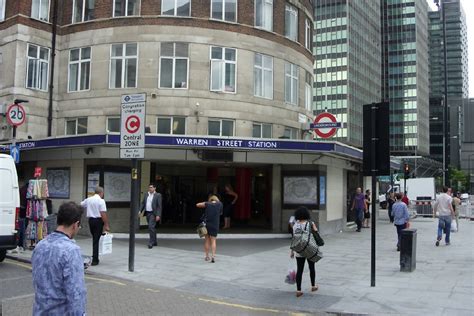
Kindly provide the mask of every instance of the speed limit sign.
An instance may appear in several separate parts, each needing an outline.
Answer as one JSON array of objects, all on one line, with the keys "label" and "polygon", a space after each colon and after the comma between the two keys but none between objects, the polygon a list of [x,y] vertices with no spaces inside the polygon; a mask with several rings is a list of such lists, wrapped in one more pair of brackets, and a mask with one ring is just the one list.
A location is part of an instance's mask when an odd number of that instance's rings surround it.
[{"label": "speed limit sign", "polygon": [[24,123],[26,118],[26,113],[24,108],[19,104],[13,104],[8,107],[7,114],[7,119],[9,124],[13,126],[18,126]]}]

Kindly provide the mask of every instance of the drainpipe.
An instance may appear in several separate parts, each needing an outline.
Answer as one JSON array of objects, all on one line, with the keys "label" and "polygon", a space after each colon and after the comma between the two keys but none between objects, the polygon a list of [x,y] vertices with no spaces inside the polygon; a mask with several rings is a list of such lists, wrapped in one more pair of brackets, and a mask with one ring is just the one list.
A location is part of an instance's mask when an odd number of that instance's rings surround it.
[{"label": "drainpipe", "polygon": [[47,127],[48,125],[47,135],[48,137],[52,136],[52,132],[53,110],[53,105],[54,83],[54,71],[55,67],[56,45],[57,28],[58,16],[58,0],[53,0],[53,5],[52,28],[52,34],[51,57],[51,68],[49,86],[49,94],[48,115],[48,119],[47,117],[48,122]]}]

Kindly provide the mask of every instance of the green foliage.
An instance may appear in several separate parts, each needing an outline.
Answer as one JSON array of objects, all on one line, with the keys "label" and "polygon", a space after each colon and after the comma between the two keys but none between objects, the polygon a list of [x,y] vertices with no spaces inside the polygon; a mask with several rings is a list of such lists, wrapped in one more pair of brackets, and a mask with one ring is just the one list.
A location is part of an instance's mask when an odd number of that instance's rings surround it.
[{"label": "green foliage", "polygon": [[449,166],[449,181],[453,190],[453,192],[466,192],[469,186],[469,175],[463,171],[451,166],[450,168]]}]

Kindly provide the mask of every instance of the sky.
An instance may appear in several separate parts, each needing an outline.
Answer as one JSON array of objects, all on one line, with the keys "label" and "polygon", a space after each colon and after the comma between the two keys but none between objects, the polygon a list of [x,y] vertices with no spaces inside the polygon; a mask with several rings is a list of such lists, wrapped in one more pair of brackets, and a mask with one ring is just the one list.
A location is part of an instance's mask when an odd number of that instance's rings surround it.
[{"label": "sky", "polygon": [[[474,99],[474,0],[461,0],[461,4],[464,10],[466,17],[467,28],[468,46],[468,52],[469,74],[469,97]],[[434,1],[430,0],[426,0],[429,4],[431,8],[436,9],[436,6],[434,5]]]}]

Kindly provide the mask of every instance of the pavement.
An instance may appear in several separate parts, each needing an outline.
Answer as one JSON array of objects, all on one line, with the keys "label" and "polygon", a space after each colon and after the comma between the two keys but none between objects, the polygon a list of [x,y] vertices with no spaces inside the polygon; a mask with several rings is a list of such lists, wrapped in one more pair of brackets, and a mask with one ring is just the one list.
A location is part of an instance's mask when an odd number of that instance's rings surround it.
[{"label": "pavement", "polygon": [[[285,284],[284,279],[289,266],[294,263],[289,257],[290,238],[264,238],[250,234],[237,239],[218,238],[216,264],[204,262],[203,241],[196,236],[191,239],[172,239],[159,237],[158,246],[148,250],[146,239],[136,241],[134,272],[128,272],[128,240],[113,238],[113,254],[101,256],[100,265],[89,268],[86,272],[156,286],[161,292],[177,291],[183,295],[203,295],[222,302],[267,310],[302,312],[308,313],[394,315],[474,315],[474,221],[461,219],[459,232],[452,234],[451,245],[447,246],[443,242],[439,247],[435,247],[437,220],[432,218],[417,218],[412,220],[412,227],[417,229],[416,271],[410,272],[400,272],[400,253],[396,251],[396,231],[394,226],[388,222],[386,211],[381,211],[377,222],[376,269],[376,287],[370,287],[371,229],[364,229],[359,233],[352,230],[325,236],[324,258],[316,264],[316,281],[320,287],[317,292],[310,293],[309,274],[306,270],[303,279],[303,297],[295,298],[296,285]],[[84,254],[91,255],[91,239],[77,239]],[[10,257],[28,261],[32,252],[26,251],[19,254],[9,254]],[[160,304],[166,300],[160,299],[150,304]],[[198,309],[191,314],[202,315]],[[171,311],[173,315],[184,314]],[[209,313],[219,315],[219,311]]]}]

